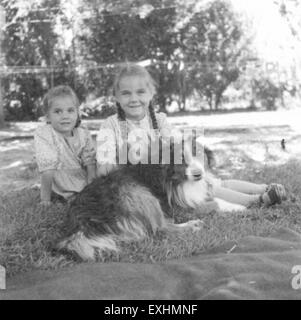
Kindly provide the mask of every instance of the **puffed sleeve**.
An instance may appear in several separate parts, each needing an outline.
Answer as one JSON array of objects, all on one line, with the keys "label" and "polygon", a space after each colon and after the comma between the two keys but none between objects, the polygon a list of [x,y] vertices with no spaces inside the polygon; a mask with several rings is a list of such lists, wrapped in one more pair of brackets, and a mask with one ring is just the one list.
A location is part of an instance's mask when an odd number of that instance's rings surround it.
[{"label": "puffed sleeve", "polygon": [[82,161],[84,166],[92,165],[96,163],[96,153],[92,137],[88,129],[84,129],[84,139],[85,143],[82,155]]},{"label": "puffed sleeve", "polygon": [[48,170],[54,170],[58,169],[59,165],[59,160],[58,149],[56,145],[55,140],[52,134],[51,129],[47,125],[37,128],[34,134],[35,157],[39,171],[42,172]]},{"label": "puffed sleeve", "polygon": [[117,167],[116,161],[117,139],[117,131],[114,124],[113,118],[110,117],[102,123],[97,135],[96,144],[96,155],[98,170],[98,175],[105,175]]}]

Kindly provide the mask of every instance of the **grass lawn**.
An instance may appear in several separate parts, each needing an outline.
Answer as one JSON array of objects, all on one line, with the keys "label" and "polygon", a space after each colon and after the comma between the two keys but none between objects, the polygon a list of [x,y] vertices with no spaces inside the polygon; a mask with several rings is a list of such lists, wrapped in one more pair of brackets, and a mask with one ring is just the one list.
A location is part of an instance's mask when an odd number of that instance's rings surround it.
[{"label": "grass lawn", "polygon": [[[288,136],[287,128],[282,127],[256,132],[260,129],[235,131],[229,129],[212,131],[209,138],[216,140],[211,144],[217,156],[217,173],[223,177],[239,178],[250,181],[261,183],[279,182],[285,185],[290,198],[285,203],[266,209],[253,208],[239,213],[231,213],[226,215],[215,213],[204,215],[197,212],[176,212],[177,221],[181,222],[197,216],[204,220],[204,228],[199,232],[178,236],[161,232],[154,238],[137,243],[121,244],[123,249],[117,254],[108,255],[103,261],[144,262],[163,261],[174,258],[181,258],[203,253],[228,240],[236,241],[247,235],[260,235],[267,236],[280,227],[288,227],[297,231],[301,232],[301,161],[299,156],[282,150],[278,144],[281,134]],[[0,162],[0,237],[0,264],[6,267],[8,276],[35,269],[60,269],[80,262],[70,257],[65,256],[53,250],[54,245],[64,234],[64,221],[66,206],[59,204],[54,204],[46,210],[39,207],[39,190],[31,186],[38,181],[38,175],[35,168],[32,164],[31,155],[32,141],[25,142],[21,141],[17,147],[9,149],[8,145],[0,144],[4,148],[8,148],[4,158]],[[288,141],[288,150],[292,149],[300,143],[300,139],[296,141],[296,135],[290,134]],[[16,162],[24,156],[22,164]]]}]

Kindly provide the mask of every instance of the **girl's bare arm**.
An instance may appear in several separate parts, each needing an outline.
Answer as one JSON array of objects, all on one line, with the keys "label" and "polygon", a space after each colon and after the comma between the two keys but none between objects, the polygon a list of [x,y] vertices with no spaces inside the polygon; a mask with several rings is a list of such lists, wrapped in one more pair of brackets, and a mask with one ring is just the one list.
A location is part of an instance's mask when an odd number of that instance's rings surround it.
[{"label": "girl's bare arm", "polygon": [[49,205],[51,202],[51,196],[52,186],[54,175],[55,170],[48,170],[41,173],[41,189],[40,193],[41,197],[41,203],[45,205]]},{"label": "girl's bare arm", "polygon": [[88,180],[88,184],[92,182],[96,177],[96,164],[89,164],[91,165],[87,165],[87,172]]}]

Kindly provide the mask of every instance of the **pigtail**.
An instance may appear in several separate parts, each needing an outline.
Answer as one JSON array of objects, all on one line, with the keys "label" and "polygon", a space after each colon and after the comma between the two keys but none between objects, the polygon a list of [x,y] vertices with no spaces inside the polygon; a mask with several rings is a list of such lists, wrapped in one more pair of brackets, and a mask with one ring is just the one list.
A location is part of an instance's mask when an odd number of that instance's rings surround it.
[{"label": "pigtail", "polygon": [[117,116],[119,123],[121,131],[121,136],[123,140],[123,141],[127,141],[127,136],[128,134],[127,129],[126,116],[124,111],[121,106],[119,102],[116,102],[117,110]]},{"label": "pigtail", "polygon": [[149,113],[152,125],[152,127],[155,131],[157,135],[159,135],[159,131],[158,122],[156,117],[155,112],[152,101],[151,101],[149,105]]},{"label": "pigtail", "polygon": [[121,106],[119,102],[116,102],[117,110],[117,114],[119,122],[120,121],[125,121],[126,119],[125,113]]},{"label": "pigtail", "polygon": [[78,116],[78,117],[76,121],[75,128],[78,128],[81,124],[81,119],[79,115]]}]

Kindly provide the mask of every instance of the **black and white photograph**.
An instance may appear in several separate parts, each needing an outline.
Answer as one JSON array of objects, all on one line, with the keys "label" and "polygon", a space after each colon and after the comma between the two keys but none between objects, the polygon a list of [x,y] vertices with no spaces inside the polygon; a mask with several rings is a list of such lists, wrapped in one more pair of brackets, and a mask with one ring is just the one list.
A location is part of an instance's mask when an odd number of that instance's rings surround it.
[{"label": "black and white photograph", "polygon": [[172,315],[201,316],[201,300],[301,300],[301,1],[295,0],[0,0],[0,300],[102,300],[99,316],[113,316],[144,317]]}]

